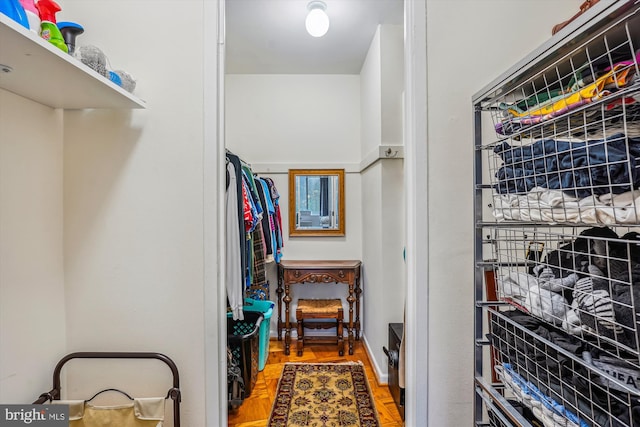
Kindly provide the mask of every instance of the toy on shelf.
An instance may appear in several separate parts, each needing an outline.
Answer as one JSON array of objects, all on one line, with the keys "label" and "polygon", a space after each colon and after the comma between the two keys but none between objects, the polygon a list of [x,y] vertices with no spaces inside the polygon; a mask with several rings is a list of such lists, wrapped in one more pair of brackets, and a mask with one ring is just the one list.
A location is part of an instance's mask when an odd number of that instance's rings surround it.
[{"label": "toy on shelf", "polygon": [[63,51],[68,52],[67,44],[66,45],[61,33],[56,24],[55,14],[61,10],[60,6],[52,0],[40,0],[35,4],[39,12],[41,20],[41,27],[40,36],[54,45]]}]

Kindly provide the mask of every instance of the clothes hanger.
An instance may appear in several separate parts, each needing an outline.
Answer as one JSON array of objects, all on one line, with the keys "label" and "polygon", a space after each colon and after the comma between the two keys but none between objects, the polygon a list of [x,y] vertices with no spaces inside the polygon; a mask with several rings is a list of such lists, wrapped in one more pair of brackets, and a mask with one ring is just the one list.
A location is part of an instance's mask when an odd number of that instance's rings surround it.
[{"label": "clothes hanger", "polygon": [[105,392],[112,391],[114,391],[120,393],[125,396],[130,400],[135,400],[130,395],[123,391],[118,389],[113,388],[109,388],[100,391],[93,395],[90,399],[86,400],[85,401],[85,402],[89,402],[99,395]]}]

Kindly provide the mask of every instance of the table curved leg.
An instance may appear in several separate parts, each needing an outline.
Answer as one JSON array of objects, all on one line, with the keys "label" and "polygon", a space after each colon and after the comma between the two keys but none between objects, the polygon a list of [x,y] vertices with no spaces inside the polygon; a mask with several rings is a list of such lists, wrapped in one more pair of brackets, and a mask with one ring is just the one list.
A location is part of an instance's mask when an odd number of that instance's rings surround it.
[{"label": "table curved leg", "polygon": [[347,299],[349,306],[349,314],[348,333],[349,355],[353,355],[354,341],[354,320],[353,305],[356,300],[354,293],[354,287],[353,283],[349,283],[349,294]]},{"label": "table curved leg", "polygon": [[277,300],[278,305],[278,309],[277,332],[277,337],[278,341],[282,341],[282,331],[283,327],[282,316],[282,299],[284,291],[283,288],[283,277],[284,273],[282,267],[278,266],[278,281],[277,288],[278,302]]},{"label": "table curved leg", "polygon": [[289,355],[290,353],[291,330],[290,315],[290,310],[289,306],[291,301],[290,292],[290,285],[287,283],[285,283],[284,289],[285,295],[283,299],[285,304],[285,355]]},{"label": "table curved leg", "polygon": [[360,278],[359,273],[355,281],[355,291],[356,303],[355,326],[354,324],[355,330],[355,339],[358,340],[360,339],[360,302],[362,290],[360,284]]}]

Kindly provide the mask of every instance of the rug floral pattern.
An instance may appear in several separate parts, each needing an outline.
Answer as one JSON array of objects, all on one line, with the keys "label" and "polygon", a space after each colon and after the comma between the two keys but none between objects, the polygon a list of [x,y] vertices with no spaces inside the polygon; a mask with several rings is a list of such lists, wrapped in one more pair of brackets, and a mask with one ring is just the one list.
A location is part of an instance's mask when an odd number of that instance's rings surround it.
[{"label": "rug floral pattern", "polygon": [[267,427],[380,427],[374,400],[371,394],[364,368],[361,363],[330,363],[322,364],[286,363],[278,385],[277,394]]}]

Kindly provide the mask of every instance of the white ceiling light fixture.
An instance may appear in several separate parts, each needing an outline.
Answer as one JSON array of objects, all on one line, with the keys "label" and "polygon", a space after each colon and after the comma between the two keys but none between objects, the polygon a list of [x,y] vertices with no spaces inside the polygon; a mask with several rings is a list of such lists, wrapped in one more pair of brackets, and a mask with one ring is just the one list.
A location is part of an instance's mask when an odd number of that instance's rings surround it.
[{"label": "white ceiling light fixture", "polygon": [[309,12],[304,23],[309,34],[314,37],[322,37],[327,33],[329,26],[329,18],[325,11],[326,9],[326,4],[321,1],[311,1],[308,5]]}]

